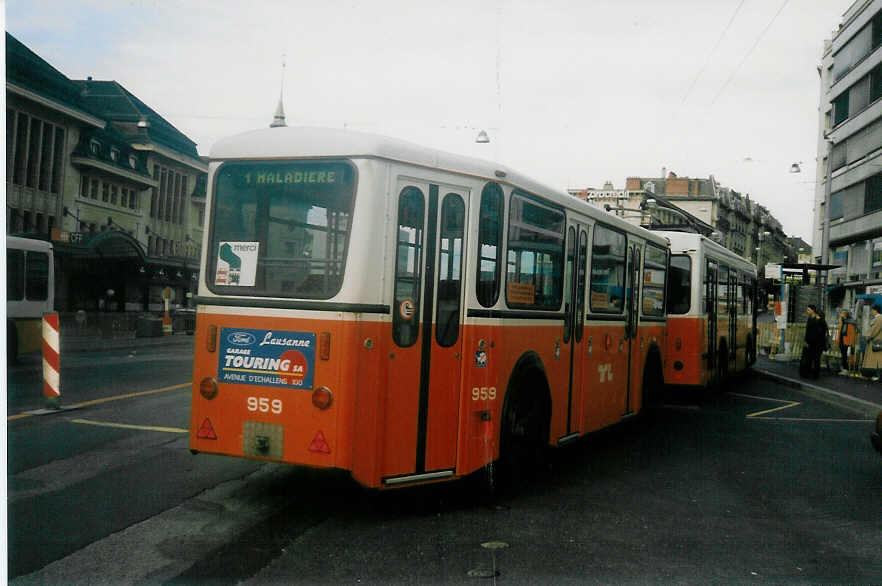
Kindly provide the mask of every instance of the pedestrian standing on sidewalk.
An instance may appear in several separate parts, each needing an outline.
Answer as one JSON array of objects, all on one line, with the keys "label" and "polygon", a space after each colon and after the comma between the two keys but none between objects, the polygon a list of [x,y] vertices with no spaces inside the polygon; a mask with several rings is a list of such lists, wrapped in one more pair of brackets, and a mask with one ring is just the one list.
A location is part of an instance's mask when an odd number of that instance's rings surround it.
[{"label": "pedestrian standing on sidewalk", "polygon": [[854,323],[849,320],[849,312],[845,309],[841,309],[840,314],[836,337],[836,341],[840,351],[841,357],[841,369],[839,374],[843,375],[848,373],[849,366],[848,363],[848,349],[854,345],[855,328]]},{"label": "pedestrian standing on sidewalk", "polygon": [[817,379],[820,373],[820,361],[821,355],[827,346],[827,329],[826,324],[814,305],[808,305],[807,312],[808,316],[805,333],[805,347],[803,353],[803,357],[800,369],[800,373],[805,376]]},{"label": "pedestrian standing on sidewalk", "polygon": [[882,370],[882,307],[878,304],[874,304],[871,311],[872,315],[872,319],[867,334],[867,345],[864,358],[863,369],[869,372],[872,381],[879,381]]}]

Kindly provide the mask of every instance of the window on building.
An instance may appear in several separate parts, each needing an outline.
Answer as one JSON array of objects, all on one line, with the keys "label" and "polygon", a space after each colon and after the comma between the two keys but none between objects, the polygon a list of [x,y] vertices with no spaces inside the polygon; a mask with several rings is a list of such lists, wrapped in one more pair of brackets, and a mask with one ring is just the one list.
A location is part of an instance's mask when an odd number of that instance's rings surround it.
[{"label": "window on building", "polygon": [[110,203],[115,205],[117,204],[118,194],[118,186],[114,184],[113,183],[110,187]]},{"label": "window on building", "polygon": [[90,153],[94,156],[98,156],[100,154],[100,150],[101,146],[99,141],[95,139],[91,139],[89,145],[89,149]]},{"label": "window on building", "polygon": [[52,178],[53,163],[54,131],[54,125],[44,122],[41,140],[40,163],[38,183],[38,189],[45,191],[49,191]]},{"label": "window on building", "polygon": [[846,120],[849,116],[849,92],[847,91],[842,94],[833,100],[833,118],[834,126],[838,125]]},{"label": "window on building", "polygon": [[28,132],[30,121],[29,117],[24,112],[18,112],[16,120],[15,158],[13,180],[13,184],[22,185],[25,183],[25,177],[27,166],[27,156]]},{"label": "window on building", "polygon": [[882,174],[877,174],[867,179],[865,186],[864,213],[867,214],[882,209]]},{"label": "window on building", "polygon": [[872,102],[882,97],[882,65],[878,65],[869,73],[869,101]]},{"label": "window on building", "polygon": [[39,169],[39,160],[43,121],[31,117],[29,137],[26,178],[26,186],[36,188]]},{"label": "window on building", "polygon": [[130,155],[128,159],[129,162],[129,166],[133,169],[135,169],[137,165],[137,159],[135,155]]},{"label": "window on building", "polygon": [[831,220],[841,218],[843,217],[843,206],[844,190],[832,193],[830,197],[830,207],[829,212]]},{"label": "window on building", "polygon": [[120,191],[120,206],[124,207],[124,208],[128,206],[129,191],[127,187],[122,187]]},{"label": "window on building", "polygon": [[110,151],[110,157],[112,161],[117,162],[118,162],[120,156],[120,152],[118,148],[112,147]]},{"label": "window on building", "polygon": [[104,202],[108,202],[109,200],[109,184],[106,182],[102,182],[102,201]]},{"label": "window on building", "polygon": [[81,176],[81,183],[80,196],[85,198],[88,197],[89,189],[89,177],[85,175]]},{"label": "window on building", "polygon": [[90,195],[91,199],[95,199],[97,200],[100,183],[98,179],[92,177],[91,182],[91,186]]}]

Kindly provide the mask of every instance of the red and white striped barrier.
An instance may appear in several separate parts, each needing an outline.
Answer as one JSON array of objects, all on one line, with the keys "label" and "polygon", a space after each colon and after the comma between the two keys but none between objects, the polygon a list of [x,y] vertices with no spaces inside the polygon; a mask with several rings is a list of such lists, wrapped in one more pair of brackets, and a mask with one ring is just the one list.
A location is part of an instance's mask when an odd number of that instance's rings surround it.
[{"label": "red and white striped barrier", "polygon": [[59,317],[58,313],[48,313],[43,315],[42,324],[43,384],[43,393],[47,404],[51,406],[57,406],[61,398]]}]

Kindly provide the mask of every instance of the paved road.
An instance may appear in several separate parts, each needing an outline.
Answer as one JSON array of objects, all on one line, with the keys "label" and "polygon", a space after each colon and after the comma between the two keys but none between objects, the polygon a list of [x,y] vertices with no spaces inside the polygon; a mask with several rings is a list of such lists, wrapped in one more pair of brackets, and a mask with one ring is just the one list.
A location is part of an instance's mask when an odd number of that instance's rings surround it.
[{"label": "paved road", "polygon": [[[719,583],[879,583],[882,579],[882,461],[866,440],[872,423],[850,412],[802,395],[793,389],[759,377],[742,380],[733,393],[702,400],[683,396],[633,422],[592,436],[558,453],[536,483],[492,507],[479,503],[467,483],[376,493],[361,491],[344,477],[275,465],[190,455],[183,435],[142,429],[106,428],[73,422],[79,419],[174,428],[186,426],[187,391],[169,391],[58,415],[9,422],[14,444],[58,451],[52,459],[35,454],[10,462],[10,574],[16,584],[169,582],[185,584],[346,583],[475,583],[474,575],[497,574],[506,583],[714,582]],[[494,551],[481,545],[505,544]],[[35,438],[63,438],[60,443]]]}]

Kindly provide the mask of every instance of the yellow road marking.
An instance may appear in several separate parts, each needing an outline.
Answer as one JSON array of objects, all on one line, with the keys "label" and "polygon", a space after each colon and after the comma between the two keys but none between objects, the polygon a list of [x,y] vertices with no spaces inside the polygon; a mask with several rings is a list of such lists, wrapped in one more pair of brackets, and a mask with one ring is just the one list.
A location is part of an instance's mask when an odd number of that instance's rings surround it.
[{"label": "yellow road marking", "polygon": [[[80,408],[119,400],[161,393],[185,388],[190,386],[192,382],[184,383],[150,390],[119,395],[82,402],[71,406],[71,408]],[[26,412],[6,417],[8,421],[20,419],[33,416]]]},{"label": "yellow road marking", "polygon": [[106,427],[152,431],[171,433],[181,433],[179,434],[189,433],[188,429],[154,426],[148,426],[96,421],[81,419],[75,419],[71,421],[75,423]]},{"label": "yellow road marking", "polygon": [[798,402],[788,402],[788,404],[784,405],[774,408],[753,413],[747,415],[746,417],[751,418],[756,417],[777,411],[786,409],[794,407],[801,404]]}]

